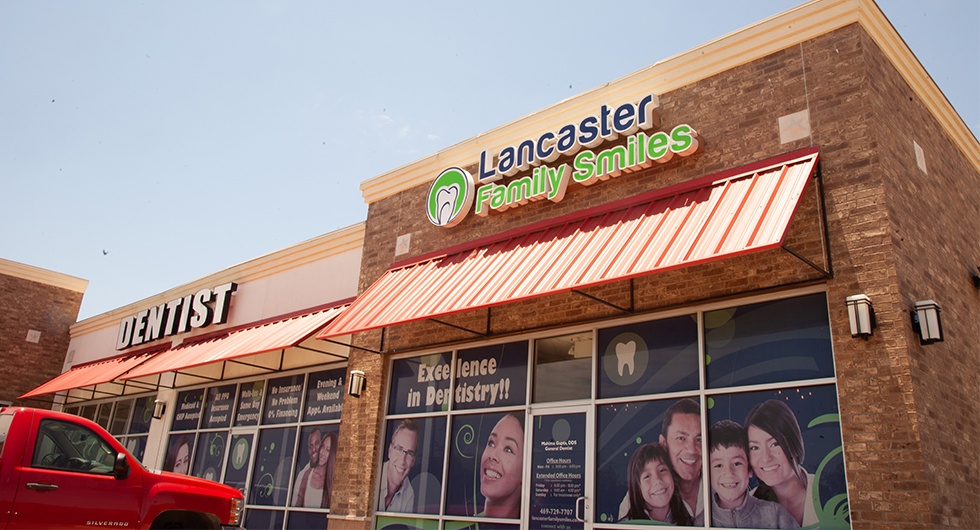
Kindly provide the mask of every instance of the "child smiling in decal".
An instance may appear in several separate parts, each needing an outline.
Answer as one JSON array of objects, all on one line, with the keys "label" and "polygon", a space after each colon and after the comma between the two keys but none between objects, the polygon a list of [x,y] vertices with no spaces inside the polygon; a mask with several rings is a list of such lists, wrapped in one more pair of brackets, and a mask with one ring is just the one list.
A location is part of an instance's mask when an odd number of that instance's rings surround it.
[{"label": "child smiling in decal", "polygon": [[761,500],[748,494],[749,480],[752,474],[750,470],[748,454],[748,439],[745,429],[735,421],[723,420],[713,425],[709,432],[710,452],[709,457],[712,494],[712,525],[731,528],[790,529],[799,528],[799,524],[779,503]]},{"label": "child smiling in decal", "polygon": [[621,521],[650,520],[690,527],[694,522],[684,506],[678,490],[675,486],[677,479],[672,467],[667,449],[658,443],[642,445],[631,456],[628,466],[628,495],[629,503],[628,512]]}]

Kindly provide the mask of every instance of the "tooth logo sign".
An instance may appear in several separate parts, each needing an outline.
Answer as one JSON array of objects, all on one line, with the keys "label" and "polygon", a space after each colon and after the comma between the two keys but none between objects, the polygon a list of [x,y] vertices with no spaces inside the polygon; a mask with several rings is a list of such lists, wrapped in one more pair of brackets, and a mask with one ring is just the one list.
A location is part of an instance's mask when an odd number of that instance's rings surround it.
[{"label": "tooth logo sign", "polygon": [[648,346],[643,337],[633,332],[625,331],[616,335],[606,346],[603,356],[603,368],[608,379],[617,385],[624,386],[632,385],[644,377],[650,377],[646,373],[650,360]]},{"label": "tooth logo sign", "polygon": [[427,197],[426,211],[429,220],[436,226],[449,227],[454,226],[462,221],[469,212],[473,202],[474,192],[473,177],[466,171],[456,166],[445,170],[435,179],[430,187]]}]

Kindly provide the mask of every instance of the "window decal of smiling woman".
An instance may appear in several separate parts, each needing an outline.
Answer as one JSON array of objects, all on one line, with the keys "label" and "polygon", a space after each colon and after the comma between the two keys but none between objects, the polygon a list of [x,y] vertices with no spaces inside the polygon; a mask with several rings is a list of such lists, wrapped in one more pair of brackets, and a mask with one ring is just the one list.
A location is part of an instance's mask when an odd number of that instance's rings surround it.
[{"label": "window decal of smiling woman", "polygon": [[501,418],[490,433],[480,463],[480,490],[486,501],[482,515],[489,517],[516,518],[520,516],[521,506],[521,488],[523,471],[524,437],[524,424],[522,416],[509,413]]}]

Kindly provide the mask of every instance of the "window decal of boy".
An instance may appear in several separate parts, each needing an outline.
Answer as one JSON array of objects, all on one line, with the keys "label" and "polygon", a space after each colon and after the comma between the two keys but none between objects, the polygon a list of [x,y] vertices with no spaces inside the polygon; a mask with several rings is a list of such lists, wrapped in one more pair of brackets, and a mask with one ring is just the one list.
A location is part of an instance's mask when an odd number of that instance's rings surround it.
[{"label": "window decal of boy", "polygon": [[797,522],[779,503],[758,499],[748,493],[749,479],[752,474],[749,463],[749,443],[745,429],[735,421],[723,420],[714,424],[709,431],[709,459],[712,494],[712,525],[729,528],[788,529],[800,528]]}]

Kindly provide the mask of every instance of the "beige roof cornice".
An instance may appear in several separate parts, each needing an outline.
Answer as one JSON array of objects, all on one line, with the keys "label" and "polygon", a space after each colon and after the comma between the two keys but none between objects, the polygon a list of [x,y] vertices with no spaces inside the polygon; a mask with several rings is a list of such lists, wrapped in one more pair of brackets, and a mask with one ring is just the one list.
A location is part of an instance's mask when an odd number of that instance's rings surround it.
[{"label": "beige roof cornice", "polygon": [[87,280],[48,270],[0,258],[0,274],[18,278],[35,282],[80,293],[84,293],[89,283]]},{"label": "beige roof cornice", "polygon": [[431,182],[441,170],[455,166],[465,167],[478,162],[480,153],[486,149],[497,150],[579,119],[606,103],[636,101],[648,93],[663,94],[856,22],[860,24],[877,44],[969,160],[980,172],[980,144],[961,118],[873,0],[815,0],[726,35],[690,50],[658,62],[637,72],[573,97],[396,169],[365,181],[361,185],[363,199],[369,204],[408,189]]},{"label": "beige roof cornice", "polygon": [[70,332],[74,336],[90,333],[108,327],[115,327],[119,325],[119,320],[141,310],[161,304],[188,293],[233,281],[239,283],[253,281],[339,254],[363,248],[365,222],[353,225],[250,260],[150,297],[78,322],[71,327]]}]

